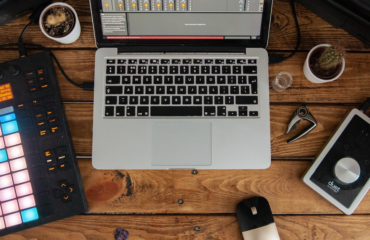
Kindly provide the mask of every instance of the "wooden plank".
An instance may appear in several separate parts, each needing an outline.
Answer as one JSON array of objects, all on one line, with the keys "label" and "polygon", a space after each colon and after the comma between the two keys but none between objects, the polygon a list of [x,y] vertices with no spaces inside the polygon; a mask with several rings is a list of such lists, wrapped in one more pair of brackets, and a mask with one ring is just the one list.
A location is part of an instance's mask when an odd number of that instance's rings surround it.
[{"label": "wooden plank", "polygon": [[[350,53],[346,56],[346,68],[344,73],[339,80],[333,82],[322,84],[315,84],[310,82],[304,77],[303,70],[303,64],[306,57],[306,53],[299,53],[288,61],[278,64],[270,65],[269,70],[270,77],[269,81],[271,82],[279,72],[284,71],[290,72],[294,78],[292,87],[281,93],[277,93],[270,89],[270,103],[277,103],[301,102],[314,103],[361,103],[369,96],[370,88],[369,80],[370,70],[370,54]],[[62,66],[68,75],[76,82],[81,83],[85,81],[94,81],[94,76],[95,50],[63,51],[54,51]],[[56,67],[57,75],[61,89],[62,96],[65,101],[93,101],[93,92],[84,91],[70,84]],[[18,57],[17,51],[9,50],[8,51],[0,50],[0,62],[8,61]]]},{"label": "wooden plank", "polygon": [[[292,131],[289,135],[286,135],[286,130],[292,114],[299,105],[289,105],[285,106],[275,105],[270,106],[271,128],[272,158],[283,158],[314,157],[332,134],[334,130],[348,110],[354,108],[351,106],[326,106],[306,105],[318,122],[318,126],[310,133],[298,141],[287,145],[286,141],[290,138],[295,135],[308,126],[308,121],[303,121],[297,125],[297,129]],[[85,103],[87,104],[64,104],[73,140],[77,155],[86,156],[91,156],[92,148],[92,126],[93,104]]]},{"label": "wooden plank", "polygon": [[[237,218],[234,216],[173,216],[112,216],[86,215],[88,216],[78,216],[59,221],[16,233],[0,238],[5,240],[36,239],[46,239],[61,240],[68,239],[72,240],[83,239],[90,240],[103,239],[110,240],[114,239],[114,231],[118,228],[123,228],[129,232],[129,240],[143,239],[188,240],[192,239],[203,240],[228,240],[230,239],[239,240],[243,239]],[[353,240],[367,240],[370,233],[368,222],[369,215],[363,216],[275,216],[276,223],[281,240],[336,240],[340,239]],[[194,230],[195,227],[199,227],[199,231]]]},{"label": "wooden plank", "polygon": [[[79,159],[78,161],[90,211],[94,213],[147,213],[172,214],[176,213],[187,214],[235,213],[235,206],[244,199],[256,196],[262,196],[269,200],[273,213],[278,214],[341,214],[339,210],[303,183],[300,179],[309,165],[309,161],[272,161],[271,167],[265,170],[199,170],[198,174],[193,175],[191,170],[95,170],[92,165],[90,159]],[[370,195],[366,195],[354,213],[370,213]],[[179,205],[180,198],[183,202]]]},{"label": "wooden plank", "polygon": [[[297,15],[301,30],[302,39],[300,50],[308,50],[317,44],[326,43],[332,44],[340,42],[347,50],[360,51],[369,51],[369,46],[366,46],[358,40],[347,33],[343,30],[334,28],[317,16],[299,4],[296,4]],[[88,0],[71,0],[67,2],[75,8],[79,17],[81,23],[82,31],[80,38],[75,43],[68,45],[61,44],[49,39],[42,34],[38,26],[33,26],[28,29],[24,37],[25,41],[44,45],[53,48],[96,48],[95,44],[92,24],[91,22],[90,9]],[[293,50],[296,44],[296,29],[291,8],[290,1],[276,0],[274,2],[269,45],[268,50]],[[24,27],[28,22],[28,17],[23,17],[4,26],[0,27],[2,34],[0,40],[0,44],[4,44],[13,42],[17,42],[18,37]]]}]

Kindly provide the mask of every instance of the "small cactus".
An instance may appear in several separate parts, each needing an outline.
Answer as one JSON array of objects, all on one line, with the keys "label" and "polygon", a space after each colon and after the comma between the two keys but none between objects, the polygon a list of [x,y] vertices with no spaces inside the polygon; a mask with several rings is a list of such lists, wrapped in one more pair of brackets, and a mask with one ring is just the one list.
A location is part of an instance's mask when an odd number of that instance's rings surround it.
[{"label": "small cactus", "polygon": [[341,46],[331,46],[324,50],[324,51],[318,61],[318,64],[320,68],[325,69],[330,69],[335,67],[342,62],[342,60],[345,54],[345,51],[343,47]]}]

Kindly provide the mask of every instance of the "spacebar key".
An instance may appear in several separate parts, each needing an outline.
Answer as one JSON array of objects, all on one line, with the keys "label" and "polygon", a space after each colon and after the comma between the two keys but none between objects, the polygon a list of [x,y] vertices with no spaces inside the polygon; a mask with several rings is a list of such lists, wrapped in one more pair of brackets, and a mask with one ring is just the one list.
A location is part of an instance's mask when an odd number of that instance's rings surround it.
[{"label": "spacebar key", "polygon": [[169,107],[156,106],[152,106],[151,109],[151,116],[202,116],[202,107],[185,107],[179,106],[173,107],[167,106]]}]

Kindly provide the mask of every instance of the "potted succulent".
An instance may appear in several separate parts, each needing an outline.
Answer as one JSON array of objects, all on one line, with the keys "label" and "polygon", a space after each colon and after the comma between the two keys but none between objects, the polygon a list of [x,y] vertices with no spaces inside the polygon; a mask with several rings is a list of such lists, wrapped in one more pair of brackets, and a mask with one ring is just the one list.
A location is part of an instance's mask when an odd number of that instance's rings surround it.
[{"label": "potted succulent", "polygon": [[344,48],[340,46],[334,46],[327,44],[321,44],[313,48],[309,53],[304,64],[303,68],[305,77],[310,81],[314,83],[324,83],[333,81],[339,78],[342,74],[344,70],[345,66],[345,61],[344,57],[345,53]]},{"label": "potted succulent", "polygon": [[57,2],[50,5],[45,8],[41,14],[39,22],[40,28],[44,35],[51,39],[52,39],[61,43],[68,44],[72,43],[78,39],[81,32],[81,28],[76,11],[70,5],[61,2]]}]

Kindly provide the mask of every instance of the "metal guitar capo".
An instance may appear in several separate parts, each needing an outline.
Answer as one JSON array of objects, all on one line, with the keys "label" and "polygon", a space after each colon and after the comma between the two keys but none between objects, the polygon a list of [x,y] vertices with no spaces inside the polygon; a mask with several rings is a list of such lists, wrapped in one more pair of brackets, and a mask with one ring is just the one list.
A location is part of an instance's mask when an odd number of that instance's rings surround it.
[{"label": "metal guitar capo", "polygon": [[313,116],[306,107],[306,104],[304,104],[298,108],[297,109],[294,113],[290,121],[286,134],[288,134],[291,130],[296,128],[296,124],[300,122],[302,118],[303,119],[306,120],[312,123],[310,126],[305,129],[300,133],[286,142],[291,143],[299,139],[307,134],[314,129],[317,125],[317,123],[314,117]]}]

